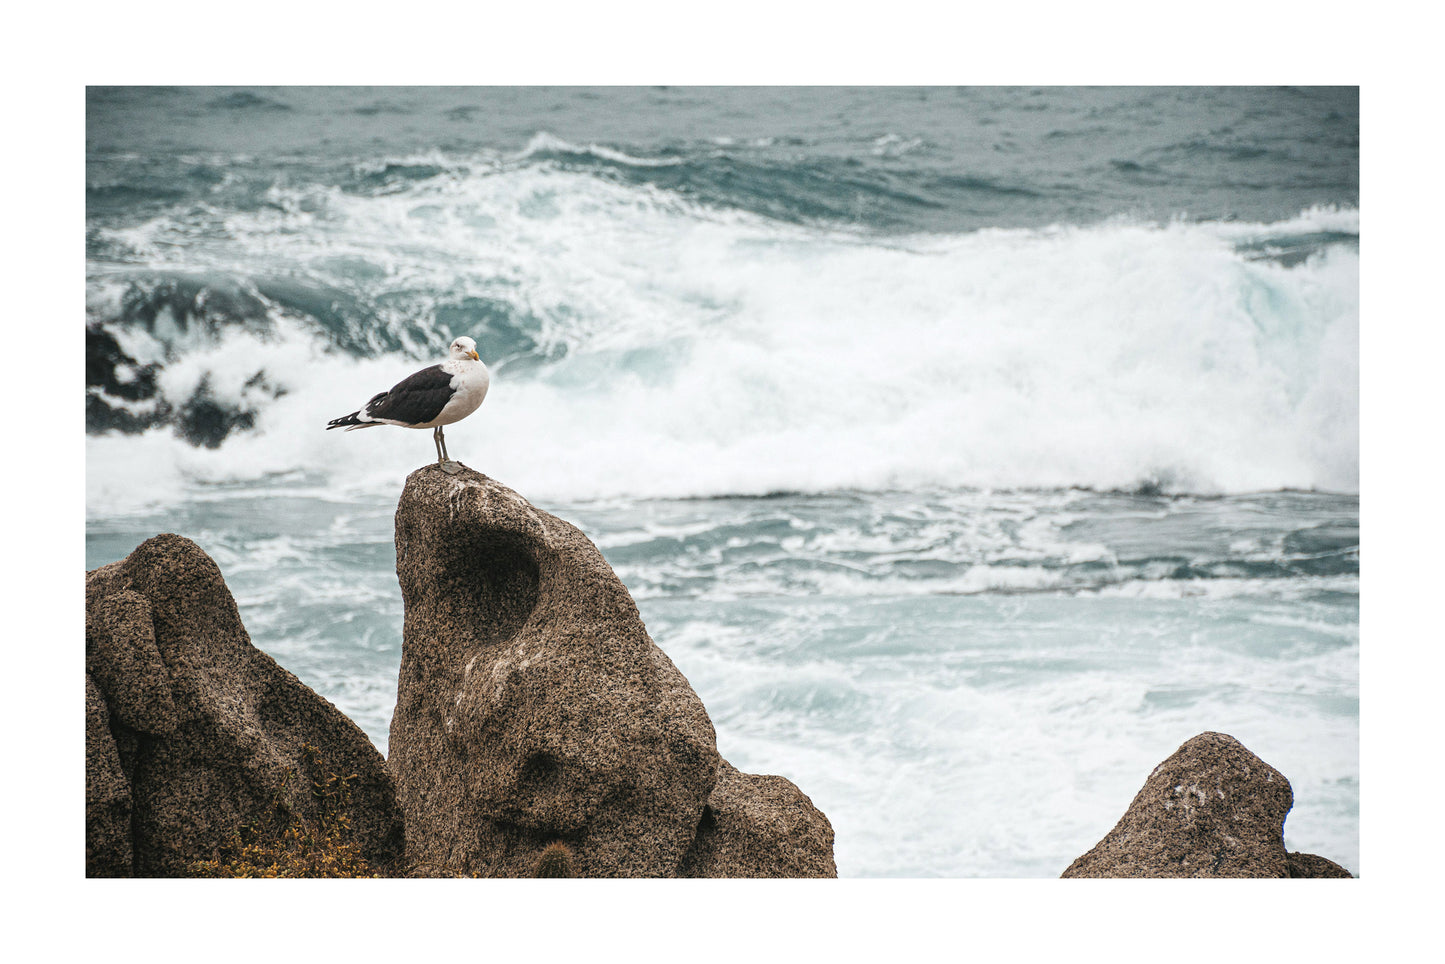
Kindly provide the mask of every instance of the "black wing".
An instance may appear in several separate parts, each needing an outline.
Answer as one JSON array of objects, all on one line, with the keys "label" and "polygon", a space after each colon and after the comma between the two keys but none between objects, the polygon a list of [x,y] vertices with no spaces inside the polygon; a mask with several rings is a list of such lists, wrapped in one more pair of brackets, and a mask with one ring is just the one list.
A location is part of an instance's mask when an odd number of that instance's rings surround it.
[{"label": "black wing", "polygon": [[390,419],[411,424],[422,424],[436,418],[453,395],[451,384],[454,376],[442,370],[441,365],[435,365],[412,374],[388,391],[373,398],[365,407],[366,414],[373,419]]}]

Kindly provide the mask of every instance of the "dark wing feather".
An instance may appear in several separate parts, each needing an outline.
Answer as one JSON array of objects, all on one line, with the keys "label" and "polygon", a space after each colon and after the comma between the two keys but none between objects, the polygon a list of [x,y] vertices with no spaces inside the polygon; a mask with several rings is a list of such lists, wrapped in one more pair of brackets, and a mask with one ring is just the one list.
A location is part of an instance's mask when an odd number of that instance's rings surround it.
[{"label": "dark wing feather", "polygon": [[389,391],[378,395],[368,402],[364,410],[372,419],[391,419],[412,424],[426,423],[438,416],[453,394],[450,384],[454,376],[442,370],[439,364],[417,372],[398,383]]}]

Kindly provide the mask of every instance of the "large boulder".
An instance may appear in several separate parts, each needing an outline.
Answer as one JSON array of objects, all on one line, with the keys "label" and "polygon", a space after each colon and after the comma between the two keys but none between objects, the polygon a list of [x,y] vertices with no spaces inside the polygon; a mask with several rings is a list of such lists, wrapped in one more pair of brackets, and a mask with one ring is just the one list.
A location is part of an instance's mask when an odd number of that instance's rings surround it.
[{"label": "large boulder", "polygon": [[718,779],[704,811],[694,843],[679,869],[679,876],[712,878],[803,877],[837,877],[832,826],[806,795],[783,776],[742,774],[724,760],[720,765]]},{"label": "large boulder", "polygon": [[[594,545],[575,526],[535,508],[515,492],[470,469],[429,466],[409,476],[396,513],[397,569],[405,607],[404,647],[388,757],[406,819],[408,861],[425,873],[531,876],[548,845],[565,844],[569,872],[579,876],[665,877],[711,869],[757,876],[833,875],[831,826],[794,787],[790,795],[764,777],[761,786],[727,778],[718,797],[720,759],[710,718],[686,679],[649,637],[628,592]],[[727,837],[695,854],[704,815],[713,798]],[[817,851],[806,859],[790,851],[804,840]],[[753,832],[761,843],[728,847]]]},{"label": "large boulder", "polygon": [[1320,857],[1286,854],[1282,827],[1294,800],[1289,780],[1228,735],[1208,731],[1189,740],[1155,768],[1119,822],[1096,846],[1073,862],[1062,877],[1253,877],[1326,876],[1317,860],[1338,867]]},{"label": "large boulder", "polygon": [[344,804],[354,843],[367,860],[383,865],[399,856],[403,838],[401,816],[384,760],[362,731],[338,710],[252,645],[218,567],[196,544],[177,535],[161,534],[144,542],[125,559],[86,574],[87,766],[87,875],[179,876],[196,862],[214,860],[242,828],[280,810],[303,818],[314,817],[319,805],[311,787],[333,773],[349,777],[350,800]]}]

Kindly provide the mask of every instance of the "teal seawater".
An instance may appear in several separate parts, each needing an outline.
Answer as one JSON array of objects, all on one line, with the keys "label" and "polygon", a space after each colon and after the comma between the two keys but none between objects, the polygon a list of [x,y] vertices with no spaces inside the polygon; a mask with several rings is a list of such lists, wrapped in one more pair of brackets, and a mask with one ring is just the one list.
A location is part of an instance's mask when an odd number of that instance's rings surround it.
[{"label": "teal seawater", "polygon": [[447,433],[452,454],[578,525],[597,543],[636,598],[650,632],[701,694],[734,765],[793,778],[833,820],[843,876],[1054,876],[1110,829],[1154,765],[1198,731],[1228,731],[1289,777],[1296,792],[1286,843],[1359,869],[1358,92],[1353,89],[1168,88],[802,89],[90,88],[87,97],[87,566],[109,563],[161,530],[190,536],[220,563],[255,642],[355,719],[385,751],[402,638],[391,519],[405,474],[430,459],[430,440],[404,430],[325,435],[323,425],[434,357],[455,333],[476,336],[494,381],[483,410]]},{"label": "teal seawater", "polygon": [[788,221],[823,220],[905,232],[1092,223],[1122,213],[1155,220],[1182,214],[1201,220],[1279,221],[1315,204],[1358,206],[1358,88],[829,88],[88,88],[87,97],[87,199],[91,219],[167,210],[177,202],[222,203],[242,209],[265,206],[273,186],[311,182],[355,194],[380,194],[448,174],[450,157],[499,164],[544,164],[677,192],[722,209],[740,209]]}]

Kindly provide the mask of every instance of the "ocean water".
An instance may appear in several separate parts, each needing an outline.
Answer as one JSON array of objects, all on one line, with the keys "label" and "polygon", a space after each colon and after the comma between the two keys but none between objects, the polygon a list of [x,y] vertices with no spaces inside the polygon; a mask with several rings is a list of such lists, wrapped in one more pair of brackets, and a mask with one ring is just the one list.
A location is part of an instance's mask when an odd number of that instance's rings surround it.
[{"label": "ocean water", "polygon": [[475,336],[494,380],[484,408],[447,432],[452,455],[577,525],[597,543],[635,597],[650,632],[705,701],[724,756],[744,771],[788,775],[831,818],[843,877],[1051,877],[1108,832],[1156,764],[1202,730],[1227,731],[1290,778],[1296,795],[1285,842],[1359,871],[1359,297],[1358,94],[1357,89],[92,88],[87,92],[87,566],[109,563],[162,530],[190,536],[219,562],[255,643],[352,717],[385,753],[402,638],[391,519],[406,474],[435,457],[426,432],[328,433],[324,424],[441,355],[454,335]]}]

